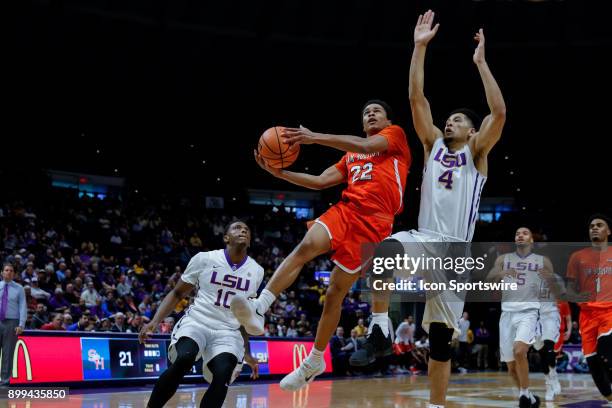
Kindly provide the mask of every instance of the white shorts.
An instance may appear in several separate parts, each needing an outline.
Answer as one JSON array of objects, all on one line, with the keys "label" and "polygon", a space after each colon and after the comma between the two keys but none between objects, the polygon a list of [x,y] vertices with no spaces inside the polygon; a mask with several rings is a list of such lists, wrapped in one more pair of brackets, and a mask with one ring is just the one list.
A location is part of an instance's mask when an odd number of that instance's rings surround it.
[{"label": "white shorts", "polygon": [[[457,338],[461,333],[458,322],[462,315],[464,308],[465,300],[463,296],[460,296],[449,290],[434,293],[427,293],[426,302],[422,323],[423,329],[429,334],[429,328],[431,323],[441,323],[454,330],[453,338]],[[395,239],[405,244],[406,251],[412,256],[419,257],[423,255],[430,255],[442,256],[441,251],[445,250],[443,243],[460,242],[464,242],[451,237],[432,232],[411,230],[409,231],[402,231],[392,235],[391,238]],[[441,273],[438,271],[424,271],[425,279],[440,282],[446,280],[446,272]],[[395,276],[403,277],[400,273]],[[457,275],[458,281],[461,277]]]},{"label": "white shorts", "polygon": [[193,312],[188,315],[183,316],[175,326],[171,335],[171,343],[168,350],[168,357],[171,362],[175,362],[176,356],[175,344],[182,337],[187,337],[195,341],[199,348],[196,360],[202,357],[204,368],[210,360],[219,354],[225,352],[231,353],[237,357],[238,363],[242,362],[244,355],[244,342],[239,330],[210,330]]},{"label": "white shorts", "polygon": [[538,324],[538,334],[534,348],[539,351],[544,345],[544,341],[548,340],[556,343],[560,336],[560,329],[561,323],[559,311],[555,311],[555,312],[540,314]]},{"label": "white shorts", "polygon": [[537,309],[528,309],[528,310],[513,312],[502,312],[499,323],[500,331],[500,359],[504,362],[510,362],[514,361],[514,342],[520,342],[531,345],[535,343],[537,334],[538,318],[539,313]]}]

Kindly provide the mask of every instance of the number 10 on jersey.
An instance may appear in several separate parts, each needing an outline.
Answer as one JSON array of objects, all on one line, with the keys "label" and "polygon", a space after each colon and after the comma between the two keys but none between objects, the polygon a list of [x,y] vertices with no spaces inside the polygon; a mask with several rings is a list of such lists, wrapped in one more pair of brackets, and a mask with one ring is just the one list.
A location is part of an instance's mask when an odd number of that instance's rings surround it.
[{"label": "number 10 on jersey", "polygon": [[217,294],[217,298],[215,304],[215,305],[220,307],[222,306],[228,309],[230,308],[230,301],[232,296],[236,294],[237,293],[229,290],[219,289]]}]

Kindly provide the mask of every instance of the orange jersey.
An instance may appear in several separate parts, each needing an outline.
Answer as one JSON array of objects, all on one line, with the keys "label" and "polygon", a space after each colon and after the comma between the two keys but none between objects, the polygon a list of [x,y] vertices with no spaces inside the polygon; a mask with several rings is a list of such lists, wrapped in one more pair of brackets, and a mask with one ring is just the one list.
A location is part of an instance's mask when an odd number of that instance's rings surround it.
[{"label": "orange jersey", "polygon": [[388,147],[385,151],[373,153],[359,153],[347,152],[335,166],[343,174],[348,184],[347,188],[342,192],[342,200],[353,204],[359,209],[364,209],[377,212],[382,215],[388,215],[392,217],[402,211],[404,190],[408,173],[412,158],[403,129],[396,125],[390,125],[377,134],[384,137],[388,140]]},{"label": "orange jersey", "polygon": [[566,316],[571,315],[571,310],[568,302],[560,301],[557,302],[557,303],[562,325],[564,325],[565,324]]},{"label": "orange jersey", "polygon": [[586,248],[572,254],[568,264],[567,279],[577,280],[579,292],[587,292],[591,294],[589,301],[580,304],[581,310],[594,309],[612,309],[612,247],[609,247],[602,251],[595,248]]}]

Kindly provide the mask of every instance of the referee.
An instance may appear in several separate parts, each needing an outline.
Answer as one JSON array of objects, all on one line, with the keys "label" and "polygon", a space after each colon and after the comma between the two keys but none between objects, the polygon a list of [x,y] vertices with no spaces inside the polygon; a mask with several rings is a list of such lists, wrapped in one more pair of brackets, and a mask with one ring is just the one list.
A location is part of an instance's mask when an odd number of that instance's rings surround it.
[{"label": "referee", "polygon": [[17,336],[22,333],[26,320],[27,313],[25,291],[21,285],[13,281],[15,273],[13,265],[9,263],[4,263],[2,271],[2,279],[0,282],[0,351],[2,355],[0,377],[0,386],[8,386],[11,372],[13,352],[17,341]]}]

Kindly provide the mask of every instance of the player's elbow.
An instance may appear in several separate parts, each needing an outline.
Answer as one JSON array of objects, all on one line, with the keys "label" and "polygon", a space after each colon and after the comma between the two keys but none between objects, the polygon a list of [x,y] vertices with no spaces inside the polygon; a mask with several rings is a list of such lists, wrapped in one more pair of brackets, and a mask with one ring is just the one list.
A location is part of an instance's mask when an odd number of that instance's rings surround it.
[{"label": "player's elbow", "polygon": [[506,119],[506,109],[505,105],[495,108],[491,113],[493,122],[494,121],[500,123],[504,123]]}]

